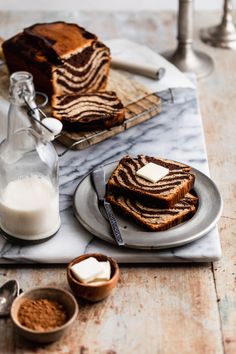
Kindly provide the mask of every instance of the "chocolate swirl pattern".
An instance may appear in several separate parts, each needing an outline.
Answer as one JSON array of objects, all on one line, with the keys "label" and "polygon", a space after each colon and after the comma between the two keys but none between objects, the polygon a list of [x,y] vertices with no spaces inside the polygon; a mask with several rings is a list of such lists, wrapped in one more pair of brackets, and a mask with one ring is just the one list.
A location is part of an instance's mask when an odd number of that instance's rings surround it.
[{"label": "chocolate swirl pattern", "polygon": [[107,66],[109,63],[109,52],[105,46],[98,47],[96,42],[92,44],[89,52],[85,50],[74,55],[73,65],[69,62],[65,60],[60,67],[55,66],[52,70],[52,79],[54,90],[54,92],[59,94],[64,93],[82,93],[87,92],[96,91],[104,87],[103,81],[107,74]]},{"label": "chocolate swirl pattern", "polygon": [[54,95],[52,98],[52,115],[63,122],[64,129],[75,131],[108,128],[123,122],[125,117],[125,111],[123,105],[114,91],[104,91],[101,92],[72,95],[64,95],[60,96]]},{"label": "chocolate swirl pattern", "polygon": [[110,195],[106,198],[111,204],[123,213],[128,215],[132,217],[135,221],[139,222],[142,226],[149,230],[154,231],[163,231],[168,229],[188,219],[193,216],[196,211],[197,205],[197,197],[189,193],[187,193],[185,197],[171,208],[163,209],[155,207],[151,207],[146,205],[139,201],[130,198],[125,196]]},{"label": "chocolate swirl pattern", "polygon": [[[109,190],[119,193],[134,197],[139,200],[147,201],[156,205],[164,207],[171,207],[184,197],[186,193],[190,191],[193,186],[195,178],[193,174],[190,173],[191,168],[189,166],[173,161],[143,155],[139,155],[136,159],[129,156],[124,157],[120,162],[110,178],[108,182]],[[155,163],[169,169],[169,174],[155,183],[150,182],[136,175],[137,170],[139,169],[149,162]]]}]

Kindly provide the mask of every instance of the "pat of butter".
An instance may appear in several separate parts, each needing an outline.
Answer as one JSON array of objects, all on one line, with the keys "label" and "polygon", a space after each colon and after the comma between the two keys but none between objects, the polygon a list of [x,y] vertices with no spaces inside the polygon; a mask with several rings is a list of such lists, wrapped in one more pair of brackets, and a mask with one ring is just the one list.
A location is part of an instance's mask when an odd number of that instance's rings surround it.
[{"label": "pat of butter", "polygon": [[102,261],[104,262],[99,262],[101,266],[102,264],[103,270],[103,272],[96,277],[97,278],[89,282],[89,284],[100,285],[100,283],[106,282],[106,281],[110,280],[111,274],[111,266],[109,261]]},{"label": "pat of butter", "polygon": [[99,276],[103,274],[104,274],[104,266],[98,261],[94,257],[90,257],[78,263],[74,264],[71,268],[71,270],[74,276],[80,281],[84,283],[87,283],[94,280],[95,279]]},{"label": "pat of butter", "polygon": [[157,164],[150,162],[138,170],[137,170],[136,174],[140,177],[141,177],[151,182],[155,183],[161,179],[169,173],[169,169],[161,166]]}]

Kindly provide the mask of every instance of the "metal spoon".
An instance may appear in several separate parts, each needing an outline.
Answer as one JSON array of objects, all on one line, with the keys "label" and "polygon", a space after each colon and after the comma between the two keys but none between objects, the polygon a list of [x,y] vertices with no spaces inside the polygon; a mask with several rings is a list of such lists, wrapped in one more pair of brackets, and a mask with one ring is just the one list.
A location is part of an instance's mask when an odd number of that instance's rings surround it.
[{"label": "metal spoon", "polygon": [[5,317],[9,315],[10,309],[13,301],[19,294],[20,290],[18,281],[14,280],[9,280],[0,287],[0,317]]}]

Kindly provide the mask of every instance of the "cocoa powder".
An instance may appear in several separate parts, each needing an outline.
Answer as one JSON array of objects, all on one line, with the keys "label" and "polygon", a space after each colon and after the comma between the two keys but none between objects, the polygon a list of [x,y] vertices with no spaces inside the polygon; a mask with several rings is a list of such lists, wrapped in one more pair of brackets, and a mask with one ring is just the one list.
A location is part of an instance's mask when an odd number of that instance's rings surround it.
[{"label": "cocoa powder", "polygon": [[18,319],[20,324],[30,329],[43,332],[54,329],[64,324],[67,320],[67,315],[65,310],[63,306],[59,303],[55,301],[46,299],[26,299],[21,305],[18,312]]}]

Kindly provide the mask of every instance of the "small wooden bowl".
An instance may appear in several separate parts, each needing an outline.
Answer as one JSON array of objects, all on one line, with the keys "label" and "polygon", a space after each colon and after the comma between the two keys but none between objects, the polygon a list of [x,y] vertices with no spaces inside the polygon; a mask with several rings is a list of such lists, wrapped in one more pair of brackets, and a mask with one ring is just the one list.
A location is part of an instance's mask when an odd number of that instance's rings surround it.
[{"label": "small wooden bowl", "polygon": [[[20,296],[15,299],[12,305],[10,313],[15,328],[17,333],[22,336],[31,341],[42,343],[47,343],[52,342],[57,340],[69,329],[76,318],[78,313],[78,305],[73,295],[66,290],[54,287],[37,287],[21,294]],[[46,299],[56,301],[61,304],[64,308],[67,314],[68,318],[65,324],[52,330],[46,331],[38,331],[30,329],[24,326],[19,322],[18,317],[18,312],[21,305],[26,299]]]},{"label": "small wooden bowl", "polygon": [[[112,258],[102,254],[85,254],[75,259],[70,262],[67,268],[67,276],[68,282],[75,296],[94,302],[102,300],[108,296],[116,286],[119,279],[120,273],[118,265],[116,261]],[[100,261],[109,261],[111,266],[111,278],[107,281],[102,284],[97,284],[99,285],[93,284],[89,285],[85,283],[80,282],[73,274],[70,268],[75,264],[89,257],[93,257]]]}]

